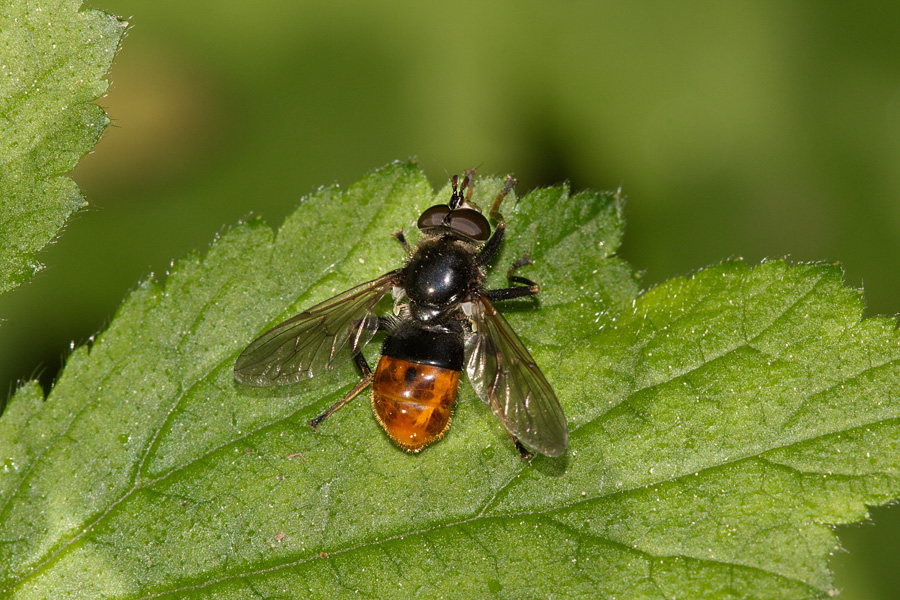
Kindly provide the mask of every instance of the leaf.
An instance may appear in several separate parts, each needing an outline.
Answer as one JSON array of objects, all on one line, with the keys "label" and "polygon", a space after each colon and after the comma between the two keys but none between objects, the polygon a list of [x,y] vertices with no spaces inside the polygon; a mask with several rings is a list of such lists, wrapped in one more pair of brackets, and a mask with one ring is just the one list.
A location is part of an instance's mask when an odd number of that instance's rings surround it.
[{"label": "leaf", "polygon": [[109,83],[105,79],[126,24],[111,16],[97,11],[78,12],[81,2],[6,0],[0,10],[0,294],[18,286],[42,268],[33,255],[54,238],[72,213],[82,208],[86,203],[75,183],[65,175],[97,142],[109,119],[100,107],[89,103],[105,93]]},{"label": "leaf", "polygon": [[[569,419],[572,442],[567,456],[524,463],[490,411],[463,385],[450,433],[418,456],[399,451],[380,431],[365,400],[352,402],[313,432],[306,422],[343,395],[359,377],[351,365],[291,388],[244,388],[233,382],[233,360],[255,334],[312,304],[397,266],[404,252],[388,235],[403,224],[409,232],[423,208],[449,197],[446,187],[435,197],[414,164],[396,164],[373,173],[344,192],[329,187],[304,200],[276,235],[259,221],[240,225],[215,242],[205,257],[191,256],[178,263],[163,287],[148,281],[132,294],[93,347],[76,350],[46,402],[36,383],[20,388],[0,422],[0,588],[13,598],[259,598],[410,597],[823,598],[834,591],[825,559],[838,543],[829,525],[863,519],[867,504],[884,503],[898,496],[898,334],[890,319],[862,319],[859,295],[843,287],[839,267],[768,262],[754,268],[730,261],[636,295],[634,276],[614,253],[621,235],[621,206],[615,195],[541,190],[505,204],[509,241],[494,268],[502,277],[509,262],[528,249],[537,262],[521,271],[544,286],[539,301],[500,305],[555,387]],[[488,206],[502,181],[479,180],[475,201]]]}]

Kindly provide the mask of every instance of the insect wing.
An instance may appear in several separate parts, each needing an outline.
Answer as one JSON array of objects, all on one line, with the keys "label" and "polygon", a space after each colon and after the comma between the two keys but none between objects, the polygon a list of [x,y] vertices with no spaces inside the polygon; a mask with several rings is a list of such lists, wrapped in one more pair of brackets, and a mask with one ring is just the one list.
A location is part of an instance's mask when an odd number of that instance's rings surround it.
[{"label": "insect wing", "polygon": [[566,419],[556,395],[524,345],[505,319],[485,296],[480,296],[473,304],[471,317],[475,331],[466,341],[467,373],[477,395],[490,406],[509,432],[531,449],[548,456],[561,456],[568,446],[568,431]]},{"label": "insect wing", "polygon": [[382,298],[397,283],[395,271],[350,289],[303,312],[269,330],[249,344],[236,361],[234,371],[236,379],[243,384],[257,386],[286,385],[310,378],[347,361],[369,341],[377,330],[378,317],[371,312]]}]

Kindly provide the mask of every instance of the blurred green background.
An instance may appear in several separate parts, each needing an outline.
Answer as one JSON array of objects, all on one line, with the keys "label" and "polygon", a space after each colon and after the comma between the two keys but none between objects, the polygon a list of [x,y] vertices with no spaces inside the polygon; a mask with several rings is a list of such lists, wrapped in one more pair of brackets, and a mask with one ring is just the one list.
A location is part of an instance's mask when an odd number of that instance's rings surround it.
[{"label": "blurred green background", "polygon": [[[900,312],[900,79],[900,2],[862,7],[839,3],[746,3],[456,2],[303,2],[279,0],[201,2],[106,0],[90,5],[124,16],[132,25],[111,74],[111,93],[100,101],[114,120],[95,152],[84,159],[74,174],[91,204],[40,258],[49,267],[29,284],[0,298],[0,376],[9,393],[20,379],[38,376],[48,386],[69,348],[103,329],[128,291],[151,273],[162,279],[171,260],[208,245],[220,231],[253,212],[277,226],[303,195],[326,183],[350,184],[370,169],[414,155],[436,186],[450,173],[479,165],[483,173],[515,173],[523,190],[568,180],[575,189],[622,187],[628,198],[624,256],[643,274],[645,287],[736,255],[753,262],[769,257],[842,262],[849,286],[865,285],[868,316]],[[896,600],[900,595],[900,507],[874,510],[874,523],[838,529],[847,552],[832,559],[846,600]]]}]

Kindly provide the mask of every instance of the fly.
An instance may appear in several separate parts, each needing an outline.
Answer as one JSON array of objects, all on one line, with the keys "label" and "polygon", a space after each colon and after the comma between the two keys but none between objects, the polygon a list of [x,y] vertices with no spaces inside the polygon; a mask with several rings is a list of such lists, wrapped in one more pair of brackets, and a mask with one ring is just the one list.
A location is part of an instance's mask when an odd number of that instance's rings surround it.
[{"label": "fly", "polygon": [[[531,457],[531,450],[549,456],[561,456],[568,446],[567,421],[555,393],[520,339],[495,307],[494,302],[536,295],[541,290],[535,282],[514,274],[518,268],[531,263],[527,255],[514,262],[507,273],[509,287],[492,290],[484,289],[486,270],[500,248],[506,225],[499,211],[500,203],[517,182],[509,176],[488,213],[496,223],[492,233],[489,221],[472,202],[472,170],[461,180],[453,175],[450,202],[430,207],[417,219],[421,237],[413,249],[400,231],[394,235],[409,254],[406,263],[400,268],[348,290],[281,323],[251,342],[238,358],[234,368],[235,378],[242,384],[254,386],[289,385],[317,375],[353,359],[362,373],[360,381],[338,402],[309,422],[313,429],[371,385],[374,414],[390,438],[401,447],[414,453],[442,437],[448,429],[463,369],[478,396],[490,406],[511,437],[523,459]],[[379,330],[386,333],[377,365],[373,371],[361,351]],[[379,316],[374,309],[389,291],[395,296],[395,315]]]}]

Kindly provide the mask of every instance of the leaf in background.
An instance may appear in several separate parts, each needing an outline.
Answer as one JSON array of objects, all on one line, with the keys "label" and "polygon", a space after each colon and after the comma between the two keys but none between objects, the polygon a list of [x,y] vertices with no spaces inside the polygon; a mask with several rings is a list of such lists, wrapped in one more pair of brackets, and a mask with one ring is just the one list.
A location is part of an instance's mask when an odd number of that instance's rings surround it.
[{"label": "leaf in background", "polygon": [[[821,598],[833,591],[825,559],[837,542],[828,524],[862,519],[866,503],[882,503],[898,496],[898,334],[890,319],[861,320],[861,303],[835,266],[726,263],[635,296],[635,282],[627,266],[613,255],[622,232],[619,202],[614,195],[540,190],[507,205],[510,242],[495,269],[502,274],[511,260],[528,248],[537,262],[521,271],[544,285],[538,307],[516,302],[501,305],[554,386],[570,421],[571,447],[566,457],[522,463],[499,423],[465,384],[449,435],[419,455],[406,454],[386,440],[364,399],[351,403],[313,432],[306,422],[346,392],[358,378],[351,365],[289,389],[242,388],[232,380],[233,360],[254,335],[303,308],[399,265],[404,252],[388,235],[435,201],[427,181],[413,164],[396,164],[373,173],[344,192],[329,187],[306,199],[276,234],[258,222],[239,226],[214,243],[207,254],[178,262],[163,288],[149,281],[131,295],[93,347],[76,350],[46,402],[35,384],[20,388],[0,422],[0,588],[15,598],[258,598],[411,597]],[[481,179],[475,198],[484,207],[502,182]]]},{"label": "leaf in background", "polygon": [[109,84],[105,79],[126,24],[109,15],[96,11],[77,12],[81,2],[5,0],[0,11],[0,294],[24,282],[42,267],[33,255],[55,237],[70,215],[84,206],[85,202],[75,183],[65,175],[96,143],[109,119],[100,107],[89,103],[103,95]]}]

